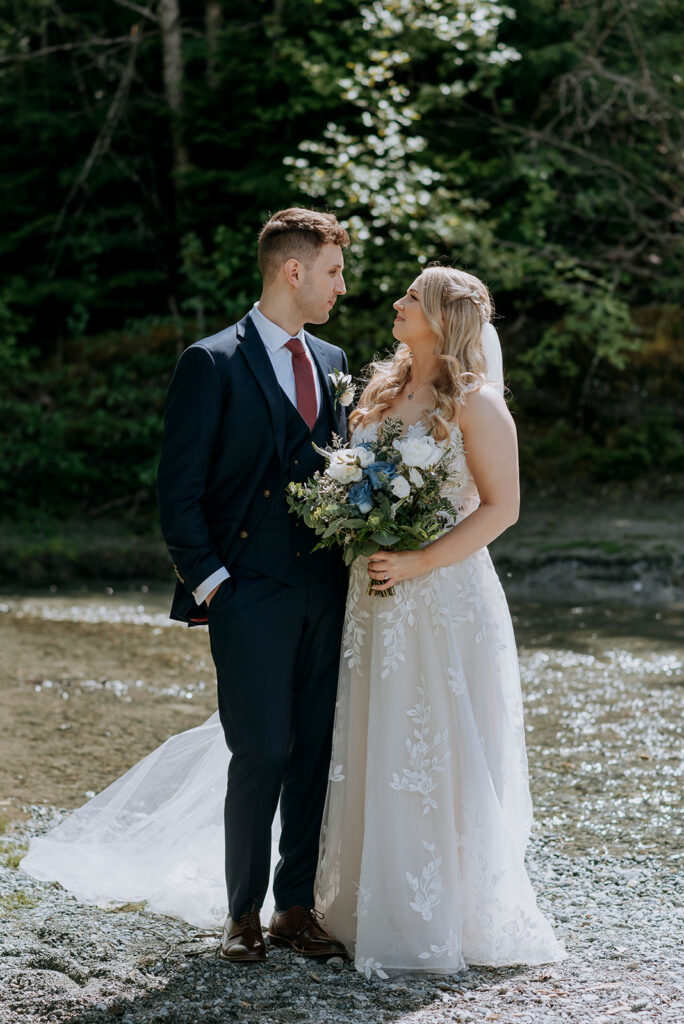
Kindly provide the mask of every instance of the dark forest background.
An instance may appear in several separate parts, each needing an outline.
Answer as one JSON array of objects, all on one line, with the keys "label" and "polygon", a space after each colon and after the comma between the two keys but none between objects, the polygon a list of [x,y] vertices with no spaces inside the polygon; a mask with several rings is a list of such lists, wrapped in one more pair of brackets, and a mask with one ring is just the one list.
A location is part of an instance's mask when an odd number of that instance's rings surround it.
[{"label": "dark forest background", "polygon": [[684,33],[679,0],[519,0],[509,4],[475,0],[139,0],[0,0],[0,207],[0,415],[2,433],[1,520],[6,524],[114,517],[144,531],[155,519],[154,483],[166,386],[182,347],[242,316],[260,292],[255,256],[257,230],[270,212],[294,203],[335,211],[354,239],[347,260],[348,295],[322,333],[346,348],[355,372],[391,342],[391,303],[421,265],[437,257],[466,268],[487,280],[496,300],[511,402],[520,430],[523,479],[528,490],[574,498],[593,490],[626,495],[681,493],[684,476],[684,326],[681,307]]}]

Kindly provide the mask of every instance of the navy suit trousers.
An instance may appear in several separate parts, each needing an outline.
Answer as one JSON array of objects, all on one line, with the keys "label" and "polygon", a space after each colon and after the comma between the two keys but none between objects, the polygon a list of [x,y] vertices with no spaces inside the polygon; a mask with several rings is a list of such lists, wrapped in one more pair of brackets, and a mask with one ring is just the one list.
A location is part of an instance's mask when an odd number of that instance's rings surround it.
[{"label": "navy suit trousers", "polygon": [[226,876],[230,916],[236,921],[245,911],[262,907],[270,873],[271,827],[279,799],[281,810],[280,858],[274,876],[274,895],[277,908],[283,911],[294,905],[314,906],[313,890],[319,849],[319,837],[328,778],[344,609],[345,591],[336,579],[328,580],[311,574],[308,583],[292,587],[236,566],[235,575],[223,583],[208,608],[210,642],[217,673],[219,714],[231,754],[225,808],[226,848]]}]

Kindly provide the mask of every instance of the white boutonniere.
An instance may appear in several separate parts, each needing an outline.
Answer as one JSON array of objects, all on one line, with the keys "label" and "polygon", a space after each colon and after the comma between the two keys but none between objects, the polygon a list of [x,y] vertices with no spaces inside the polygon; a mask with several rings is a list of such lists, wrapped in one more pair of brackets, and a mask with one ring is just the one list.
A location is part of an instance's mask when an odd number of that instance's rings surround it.
[{"label": "white boutonniere", "polygon": [[355,388],[350,374],[345,374],[337,368],[333,373],[329,373],[328,375],[333,385],[333,395],[335,402],[344,407],[348,407],[353,402],[355,395]]}]

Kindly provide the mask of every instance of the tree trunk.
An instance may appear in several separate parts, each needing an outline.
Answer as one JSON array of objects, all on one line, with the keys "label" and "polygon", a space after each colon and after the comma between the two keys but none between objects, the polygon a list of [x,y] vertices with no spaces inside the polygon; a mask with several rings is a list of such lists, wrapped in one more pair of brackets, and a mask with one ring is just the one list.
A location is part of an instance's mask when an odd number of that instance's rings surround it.
[{"label": "tree trunk", "polygon": [[222,27],[223,18],[220,0],[207,0],[205,11],[205,28],[207,51],[206,79],[209,89],[215,89],[218,83],[217,69],[218,59],[218,37]]},{"label": "tree trunk", "polygon": [[172,116],[172,137],[174,153],[174,170],[177,179],[187,170],[189,162],[187,151],[184,144],[182,134],[183,92],[183,63],[179,0],[159,0],[159,19],[163,57],[163,78],[167,102]]}]

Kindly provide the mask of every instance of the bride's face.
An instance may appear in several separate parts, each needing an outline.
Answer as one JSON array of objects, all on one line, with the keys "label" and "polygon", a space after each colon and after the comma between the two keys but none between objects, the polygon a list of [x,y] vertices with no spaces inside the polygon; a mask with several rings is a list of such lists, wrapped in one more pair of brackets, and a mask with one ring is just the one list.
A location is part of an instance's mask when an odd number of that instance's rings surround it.
[{"label": "bride's face", "polygon": [[412,350],[425,346],[434,349],[436,338],[435,334],[423,311],[420,299],[420,290],[419,286],[420,278],[416,278],[410,286],[404,296],[393,304],[396,314],[393,327],[393,334],[396,339],[404,343]]}]

